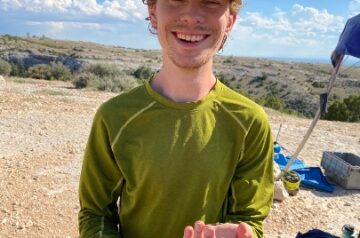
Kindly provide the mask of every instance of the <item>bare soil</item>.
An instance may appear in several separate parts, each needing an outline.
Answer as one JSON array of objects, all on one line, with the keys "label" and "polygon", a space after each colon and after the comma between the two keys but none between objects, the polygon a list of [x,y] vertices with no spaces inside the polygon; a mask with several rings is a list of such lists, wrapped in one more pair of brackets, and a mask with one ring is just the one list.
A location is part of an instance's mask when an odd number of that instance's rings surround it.
[{"label": "bare soil", "polygon": [[[83,90],[75,90],[69,82],[8,78],[0,82],[0,237],[78,237],[77,215],[79,208],[77,191],[83,153],[94,113],[100,104],[116,94]],[[314,227],[340,236],[342,225],[349,223],[360,229],[360,190],[345,190],[335,184],[335,193],[325,193],[310,189],[301,188],[296,196],[290,197],[281,203],[274,201],[271,212],[264,225],[266,237],[295,237],[298,232],[306,232]],[[308,166],[319,166],[323,151],[351,152],[360,155],[360,124],[336,122],[320,121],[300,156]],[[269,115],[274,137],[274,139],[281,123],[283,125],[278,141],[290,151],[295,151],[311,121],[269,111]]]}]

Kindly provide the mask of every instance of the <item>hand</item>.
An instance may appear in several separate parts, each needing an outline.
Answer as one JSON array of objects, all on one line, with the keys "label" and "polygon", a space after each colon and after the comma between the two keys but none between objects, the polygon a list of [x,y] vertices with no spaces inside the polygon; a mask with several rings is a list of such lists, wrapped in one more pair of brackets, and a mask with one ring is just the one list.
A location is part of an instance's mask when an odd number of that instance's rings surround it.
[{"label": "hand", "polygon": [[206,224],[202,221],[196,221],[194,227],[188,225],[184,230],[184,238],[252,238],[252,233],[253,235],[252,229],[249,225],[243,222],[239,224],[225,223],[226,224],[212,225]]}]

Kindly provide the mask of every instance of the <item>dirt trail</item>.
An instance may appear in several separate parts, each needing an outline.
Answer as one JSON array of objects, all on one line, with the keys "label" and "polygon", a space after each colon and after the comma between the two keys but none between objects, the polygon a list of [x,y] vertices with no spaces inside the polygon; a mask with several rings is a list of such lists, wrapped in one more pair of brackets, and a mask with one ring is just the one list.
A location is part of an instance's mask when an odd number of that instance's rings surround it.
[{"label": "dirt trail", "polygon": [[[7,78],[0,83],[0,237],[78,237],[77,225],[78,199],[77,190],[83,152],[94,113],[100,104],[116,94],[73,89],[70,83],[62,82]],[[294,237],[298,231],[304,232],[312,228],[318,228],[340,236],[341,227],[346,223],[350,223],[360,230],[360,190],[344,190],[337,186],[335,192],[330,194],[302,188],[297,196],[289,198],[281,203],[274,202],[270,215],[265,222],[266,237]],[[319,167],[322,153],[325,150],[350,152],[360,155],[360,124],[320,121],[309,141],[300,156],[309,165]],[[281,115],[276,112],[269,112],[274,137],[281,123],[282,130],[279,140],[289,151],[294,151],[307,130],[310,120]]]}]

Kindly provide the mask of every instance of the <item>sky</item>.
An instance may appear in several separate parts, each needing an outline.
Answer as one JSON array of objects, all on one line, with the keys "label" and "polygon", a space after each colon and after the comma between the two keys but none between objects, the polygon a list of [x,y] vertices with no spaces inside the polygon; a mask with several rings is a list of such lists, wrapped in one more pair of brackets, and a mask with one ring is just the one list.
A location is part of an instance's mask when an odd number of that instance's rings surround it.
[{"label": "sky", "polygon": [[[258,57],[279,58],[328,59],[335,46],[347,19],[360,13],[360,0],[245,0],[234,28],[221,54],[226,55]],[[147,16],[147,10],[141,0],[0,0],[0,35],[7,34],[23,36],[30,35],[44,36],[57,39],[89,41],[109,45],[145,49],[160,49],[156,36],[149,33],[148,28],[148,22],[144,20]]]}]

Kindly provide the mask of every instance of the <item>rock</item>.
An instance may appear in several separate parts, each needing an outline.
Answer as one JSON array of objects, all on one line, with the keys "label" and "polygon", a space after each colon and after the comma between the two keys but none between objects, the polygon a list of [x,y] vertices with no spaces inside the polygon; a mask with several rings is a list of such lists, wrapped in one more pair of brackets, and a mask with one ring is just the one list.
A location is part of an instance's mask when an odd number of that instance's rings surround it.
[{"label": "rock", "polygon": [[280,201],[281,202],[286,199],[286,198],[290,196],[289,195],[284,186],[282,181],[277,181],[275,182],[274,193],[274,200]]},{"label": "rock", "polygon": [[2,220],[1,224],[3,224],[7,223],[7,218],[6,217]]},{"label": "rock", "polygon": [[49,64],[52,62],[60,62],[67,66],[72,72],[81,69],[84,63],[80,59],[70,56],[61,56],[55,54],[43,53],[36,51],[26,50],[28,51],[17,51],[5,52],[1,52],[0,57],[9,62],[13,63],[17,63],[22,62],[23,65],[27,68],[40,64]]},{"label": "rock", "polygon": [[28,220],[25,226],[26,227],[32,227],[33,225],[33,223],[31,219],[29,220]]}]

